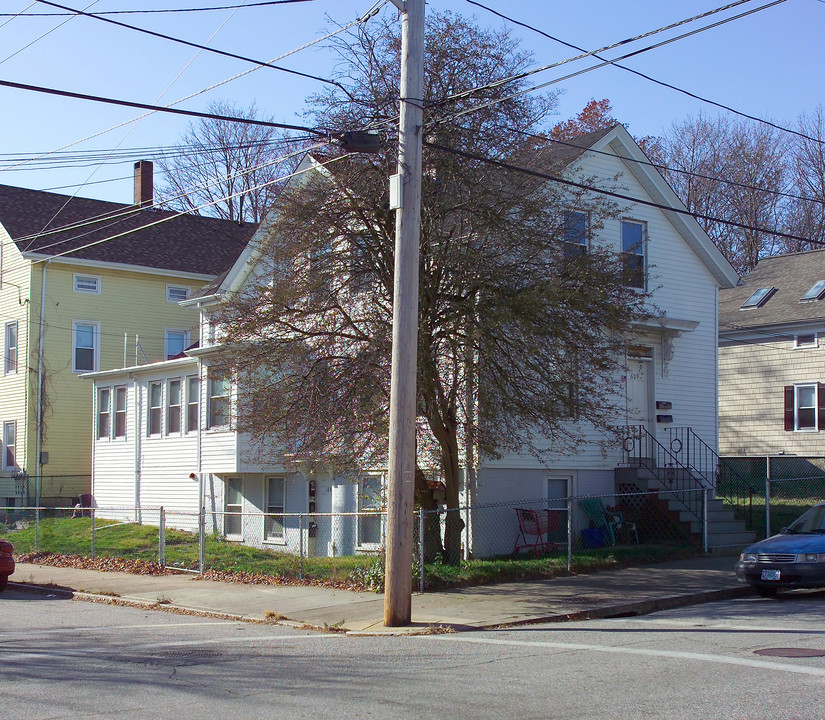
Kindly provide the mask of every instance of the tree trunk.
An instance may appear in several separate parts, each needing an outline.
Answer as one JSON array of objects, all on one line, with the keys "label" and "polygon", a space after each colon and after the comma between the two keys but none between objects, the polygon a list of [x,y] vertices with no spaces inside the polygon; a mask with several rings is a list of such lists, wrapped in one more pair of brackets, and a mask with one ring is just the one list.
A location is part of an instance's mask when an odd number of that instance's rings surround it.
[{"label": "tree trunk", "polygon": [[465,524],[461,516],[459,508],[459,490],[460,472],[457,433],[457,424],[452,416],[449,422],[444,425],[445,435],[444,440],[441,444],[442,450],[442,467],[446,489],[445,503],[446,507],[446,524],[444,538],[444,562],[450,565],[459,565],[462,559],[461,546],[461,537]]},{"label": "tree trunk", "polygon": [[425,511],[424,530],[424,563],[431,563],[444,556],[444,549],[441,540],[440,515],[438,512],[439,506],[433,495],[433,491],[428,486],[423,472],[417,465],[415,473],[415,489],[416,503],[421,510]]}]

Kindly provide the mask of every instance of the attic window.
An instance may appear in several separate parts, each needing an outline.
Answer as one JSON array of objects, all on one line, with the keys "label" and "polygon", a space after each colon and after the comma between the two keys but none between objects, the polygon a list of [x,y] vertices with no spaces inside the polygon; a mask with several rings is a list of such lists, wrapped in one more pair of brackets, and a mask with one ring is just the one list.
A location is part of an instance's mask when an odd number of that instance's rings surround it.
[{"label": "attic window", "polygon": [[94,294],[100,294],[101,290],[100,277],[87,275],[74,274],[74,292]]},{"label": "attic window", "polygon": [[166,301],[172,303],[177,303],[185,300],[189,297],[190,291],[190,287],[183,286],[167,285],[166,290]]},{"label": "attic window", "polygon": [[760,288],[750,296],[746,302],[742,305],[740,309],[750,309],[762,307],[775,292],[777,288],[769,287],[767,288]]},{"label": "attic window", "polygon": [[822,299],[825,294],[825,280],[821,280],[816,282],[804,296],[800,300],[801,303],[814,302]]}]

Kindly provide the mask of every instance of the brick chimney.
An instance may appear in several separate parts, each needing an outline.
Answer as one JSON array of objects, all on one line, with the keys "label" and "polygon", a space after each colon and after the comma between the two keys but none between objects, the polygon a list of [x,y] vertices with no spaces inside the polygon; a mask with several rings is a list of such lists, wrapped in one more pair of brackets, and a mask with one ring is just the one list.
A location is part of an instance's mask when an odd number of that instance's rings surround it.
[{"label": "brick chimney", "polygon": [[134,205],[141,207],[151,207],[153,204],[153,162],[146,160],[142,160],[134,163]]}]

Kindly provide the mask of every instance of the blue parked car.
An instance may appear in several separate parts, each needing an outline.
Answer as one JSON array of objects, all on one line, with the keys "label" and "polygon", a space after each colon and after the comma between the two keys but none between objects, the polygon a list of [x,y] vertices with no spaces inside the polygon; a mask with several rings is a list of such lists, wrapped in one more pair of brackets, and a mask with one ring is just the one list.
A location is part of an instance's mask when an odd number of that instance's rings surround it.
[{"label": "blue parked car", "polygon": [[739,580],[751,584],[761,597],[772,597],[781,589],[825,587],[825,502],[812,507],[778,534],[747,547],[741,554],[736,567],[736,573]]}]

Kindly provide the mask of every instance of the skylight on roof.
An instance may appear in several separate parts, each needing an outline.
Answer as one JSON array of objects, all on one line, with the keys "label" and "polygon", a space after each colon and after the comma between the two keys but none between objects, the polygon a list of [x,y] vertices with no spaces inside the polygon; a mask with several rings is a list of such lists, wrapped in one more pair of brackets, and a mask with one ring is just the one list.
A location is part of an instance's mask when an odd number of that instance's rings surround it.
[{"label": "skylight on roof", "polygon": [[776,288],[769,287],[767,288],[761,288],[754,292],[742,306],[741,309],[749,309],[758,308],[764,305],[771,296],[776,292]]},{"label": "skylight on roof", "polygon": [[825,294],[825,280],[821,280],[816,282],[804,296],[800,300],[800,302],[814,302],[822,299]]}]

